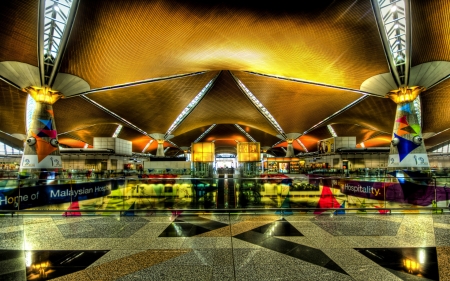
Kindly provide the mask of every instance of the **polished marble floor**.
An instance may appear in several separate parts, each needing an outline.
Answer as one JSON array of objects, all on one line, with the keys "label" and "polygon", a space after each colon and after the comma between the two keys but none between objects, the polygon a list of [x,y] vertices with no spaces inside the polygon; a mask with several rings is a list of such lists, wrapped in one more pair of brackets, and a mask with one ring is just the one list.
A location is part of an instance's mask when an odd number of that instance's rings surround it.
[{"label": "polished marble floor", "polygon": [[386,215],[356,214],[340,215],[326,214],[318,215],[298,214],[283,216],[272,213],[250,214],[172,214],[168,213],[143,216],[76,216],[72,217],[35,215],[5,216],[0,217],[0,280],[216,280],[438,280],[450,280],[450,214],[398,214]]}]

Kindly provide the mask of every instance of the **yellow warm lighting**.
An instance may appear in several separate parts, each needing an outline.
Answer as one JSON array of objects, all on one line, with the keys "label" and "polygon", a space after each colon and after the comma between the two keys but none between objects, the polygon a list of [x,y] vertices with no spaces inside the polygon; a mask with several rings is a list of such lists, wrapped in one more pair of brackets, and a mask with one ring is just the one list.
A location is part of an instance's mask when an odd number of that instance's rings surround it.
[{"label": "yellow warm lighting", "polygon": [[395,103],[399,104],[408,102],[412,102],[420,93],[426,90],[426,88],[419,86],[414,86],[412,87],[402,87],[397,90],[393,90],[389,92],[386,96],[393,100]]},{"label": "yellow warm lighting", "polygon": [[162,139],[158,139],[157,142],[159,144],[164,144],[165,140],[164,139],[160,140]]},{"label": "yellow warm lighting", "polygon": [[191,147],[191,158],[193,162],[214,162],[215,151],[215,147],[214,143],[210,142],[205,142],[201,143],[193,143]]},{"label": "yellow warm lighting", "polygon": [[256,162],[261,161],[260,144],[259,142],[241,142],[237,144],[237,151],[238,161],[241,162]]},{"label": "yellow warm lighting", "polygon": [[44,103],[49,104],[53,104],[59,99],[63,96],[57,91],[51,90],[50,88],[46,87],[43,88],[31,86],[24,89],[36,102]]},{"label": "yellow warm lighting", "polygon": [[405,259],[407,260],[403,260],[403,262],[404,266],[408,272],[413,273],[419,271],[419,263],[416,262],[409,259]]}]

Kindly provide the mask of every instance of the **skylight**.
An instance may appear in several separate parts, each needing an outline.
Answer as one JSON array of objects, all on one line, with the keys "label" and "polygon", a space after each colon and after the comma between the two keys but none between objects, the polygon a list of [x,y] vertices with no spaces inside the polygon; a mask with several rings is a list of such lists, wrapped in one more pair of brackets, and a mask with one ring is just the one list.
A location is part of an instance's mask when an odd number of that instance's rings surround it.
[{"label": "skylight", "polygon": [[63,35],[66,29],[73,1],[71,0],[45,0],[44,22],[43,39],[43,61],[47,68],[45,75],[45,84],[48,84],[49,80],[49,76],[55,66],[56,60],[63,42],[62,41]]},{"label": "skylight", "polygon": [[407,26],[407,18],[405,2],[404,0],[398,0],[394,1],[388,0],[375,0],[378,5],[378,10],[381,17],[377,20],[382,21],[383,31],[386,37],[385,47],[389,47],[389,55],[391,58],[391,62],[395,68],[399,76],[400,81],[397,81],[402,85],[406,84],[407,80],[405,76],[406,65],[408,57],[408,47]]},{"label": "skylight", "polygon": [[30,96],[32,95],[27,95],[26,114],[26,132],[27,134],[29,130],[31,125],[33,113],[35,109],[36,105],[36,101]]},{"label": "skylight", "polygon": [[21,154],[24,153],[20,150],[14,148],[1,142],[0,143],[0,155],[2,155]]},{"label": "skylight", "polygon": [[415,110],[415,112],[417,116],[419,125],[421,126],[422,125],[421,108],[420,96],[417,96],[415,100],[413,102]]}]

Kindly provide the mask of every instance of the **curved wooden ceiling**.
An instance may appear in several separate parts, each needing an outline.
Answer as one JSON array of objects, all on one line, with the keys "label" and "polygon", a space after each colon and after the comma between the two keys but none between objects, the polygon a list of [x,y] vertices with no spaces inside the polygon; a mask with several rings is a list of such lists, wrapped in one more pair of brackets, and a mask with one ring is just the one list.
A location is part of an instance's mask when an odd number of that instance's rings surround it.
[{"label": "curved wooden ceiling", "polygon": [[450,2],[445,0],[435,1],[411,0],[411,11],[413,36],[412,37],[412,66],[432,61],[450,61],[450,50],[449,46],[450,42]]},{"label": "curved wooden ceiling", "polygon": [[25,114],[27,99],[27,94],[19,90],[0,80],[0,131],[6,132],[10,134],[26,134],[26,126]]},{"label": "curved wooden ceiling", "polygon": [[450,128],[450,83],[450,79],[447,80],[422,93],[421,98],[422,108],[423,132],[428,133],[438,133],[446,129]]},{"label": "curved wooden ceiling", "polygon": [[[214,84],[195,108],[173,132],[173,142],[178,146],[188,146],[213,124],[218,124],[204,139],[217,141],[225,152],[227,144],[232,148],[234,139],[248,141],[247,137],[233,126],[238,124],[263,146],[272,146],[278,142],[277,131],[246,96],[232,77],[231,72],[245,85],[276,119],[285,133],[306,132],[300,139],[309,151],[316,151],[318,140],[331,137],[325,125],[331,124],[339,135],[354,135],[367,146],[388,145],[394,122],[396,106],[390,99],[363,96],[351,90],[360,88],[362,82],[375,75],[389,71],[370,1],[340,0],[303,1],[298,9],[298,3],[289,1],[267,2],[229,0],[225,1],[166,0],[146,1],[99,0],[95,1],[81,1],[69,41],[59,71],[75,75],[87,81],[92,89],[187,73],[202,72],[204,73],[87,94],[87,98],[99,104],[97,106],[82,96],[59,100],[54,106],[55,122],[62,142],[80,147],[81,142],[92,143],[93,136],[111,136],[118,124],[125,126],[119,137],[132,141],[134,151],[141,152],[148,143],[150,133],[164,133],[186,106],[217,73],[221,72]],[[412,0],[412,66],[435,60],[450,60],[450,2],[445,0],[426,1]],[[0,2],[0,14],[3,20],[0,32],[0,61],[17,61],[37,66],[37,34],[38,0],[16,0]],[[422,94],[423,133],[438,133],[449,128],[450,119],[448,91],[450,78]],[[0,80],[0,130],[10,134],[25,134],[26,94]],[[257,74],[264,74],[311,81],[314,85],[266,77]],[[437,144],[447,137],[446,133],[424,140],[427,146]],[[342,90],[318,86],[317,82],[347,88]],[[336,115],[334,114],[362,97],[361,101]],[[157,145],[154,141],[146,151],[155,152]],[[304,150],[297,142],[293,147],[298,151]],[[275,153],[283,154],[282,149],[274,149]],[[176,154],[176,149],[171,147],[170,154]],[[137,132],[136,127],[147,133]]]},{"label": "curved wooden ceiling", "polygon": [[266,3],[258,2],[243,3],[239,1],[137,1],[100,0],[96,1],[81,1],[67,51],[60,71],[76,75],[84,79],[94,88],[107,86],[155,77],[206,70],[245,70],[299,78],[358,89],[362,82],[369,77],[389,71],[371,7],[370,1],[343,0],[339,1],[323,0],[305,4],[299,9],[297,3],[287,1]]},{"label": "curved wooden ceiling", "polygon": [[13,1],[3,1],[0,5],[0,16],[2,24],[2,28],[0,30],[0,62],[5,61],[17,61],[30,64],[34,66],[38,66],[37,51],[37,32],[38,10],[38,0],[15,0]]},{"label": "curved wooden ceiling", "polygon": [[[363,96],[359,93],[296,82],[272,78],[241,72],[236,72],[235,74],[267,109],[274,117],[286,133],[302,133],[321,121],[355,101]],[[333,102],[328,102],[333,99]]]},{"label": "curved wooden ceiling", "polygon": [[144,131],[151,133],[166,133],[171,125],[183,110],[205,86],[208,82],[214,78],[218,73],[217,71],[212,71],[204,74],[175,79],[166,80],[162,81],[112,90],[108,90],[87,95],[88,98],[93,100],[109,110],[129,121]]},{"label": "curved wooden ceiling", "polygon": [[256,108],[246,96],[241,91],[228,71],[223,71],[217,79],[214,86],[204,97],[198,105],[173,134],[178,135],[192,130],[199,127],[208,126],[214,124],[237,124],[247,126],[247,125],[271,134],[276,135],[276,131],[269,122]]}]

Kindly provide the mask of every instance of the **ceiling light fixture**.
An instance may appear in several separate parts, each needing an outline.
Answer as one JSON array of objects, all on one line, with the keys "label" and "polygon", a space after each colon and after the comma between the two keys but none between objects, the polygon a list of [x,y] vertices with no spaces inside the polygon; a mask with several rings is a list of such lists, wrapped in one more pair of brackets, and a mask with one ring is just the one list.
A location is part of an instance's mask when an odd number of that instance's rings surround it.
[{"label": "ceiling light fixture", "polygon": [[217,125],[215,124],[213,124],[194,141],[194,143],[197,143],[198,142],[207,134]]},{"label": "ceiling light fixture", "polygon": [[203,88],[186,107],[186,108],[182,110],[182,111],[169,128],[165,135],[170,135],[181,123],[193,110],[195,108],[205,95],[211,88],[218,76],[219,76],[220,72],[217,75],[207,83]]},{"label": "ceiling light fixture", "polygon": [[240,126],[238,124],[234,124],[244,135],[253,142],[256,142],[256,140],[249,134]]},{"label": "ceiling light fixture", "polygon": [[254,105],[272,125],[277,131],[280,135],[285,136],[285,133],[281,127],[275,119],[270,113],[263,105],[251,92],[232,72],[230,72],[232,76],[237,83],[240,88],[248,98]]}]

